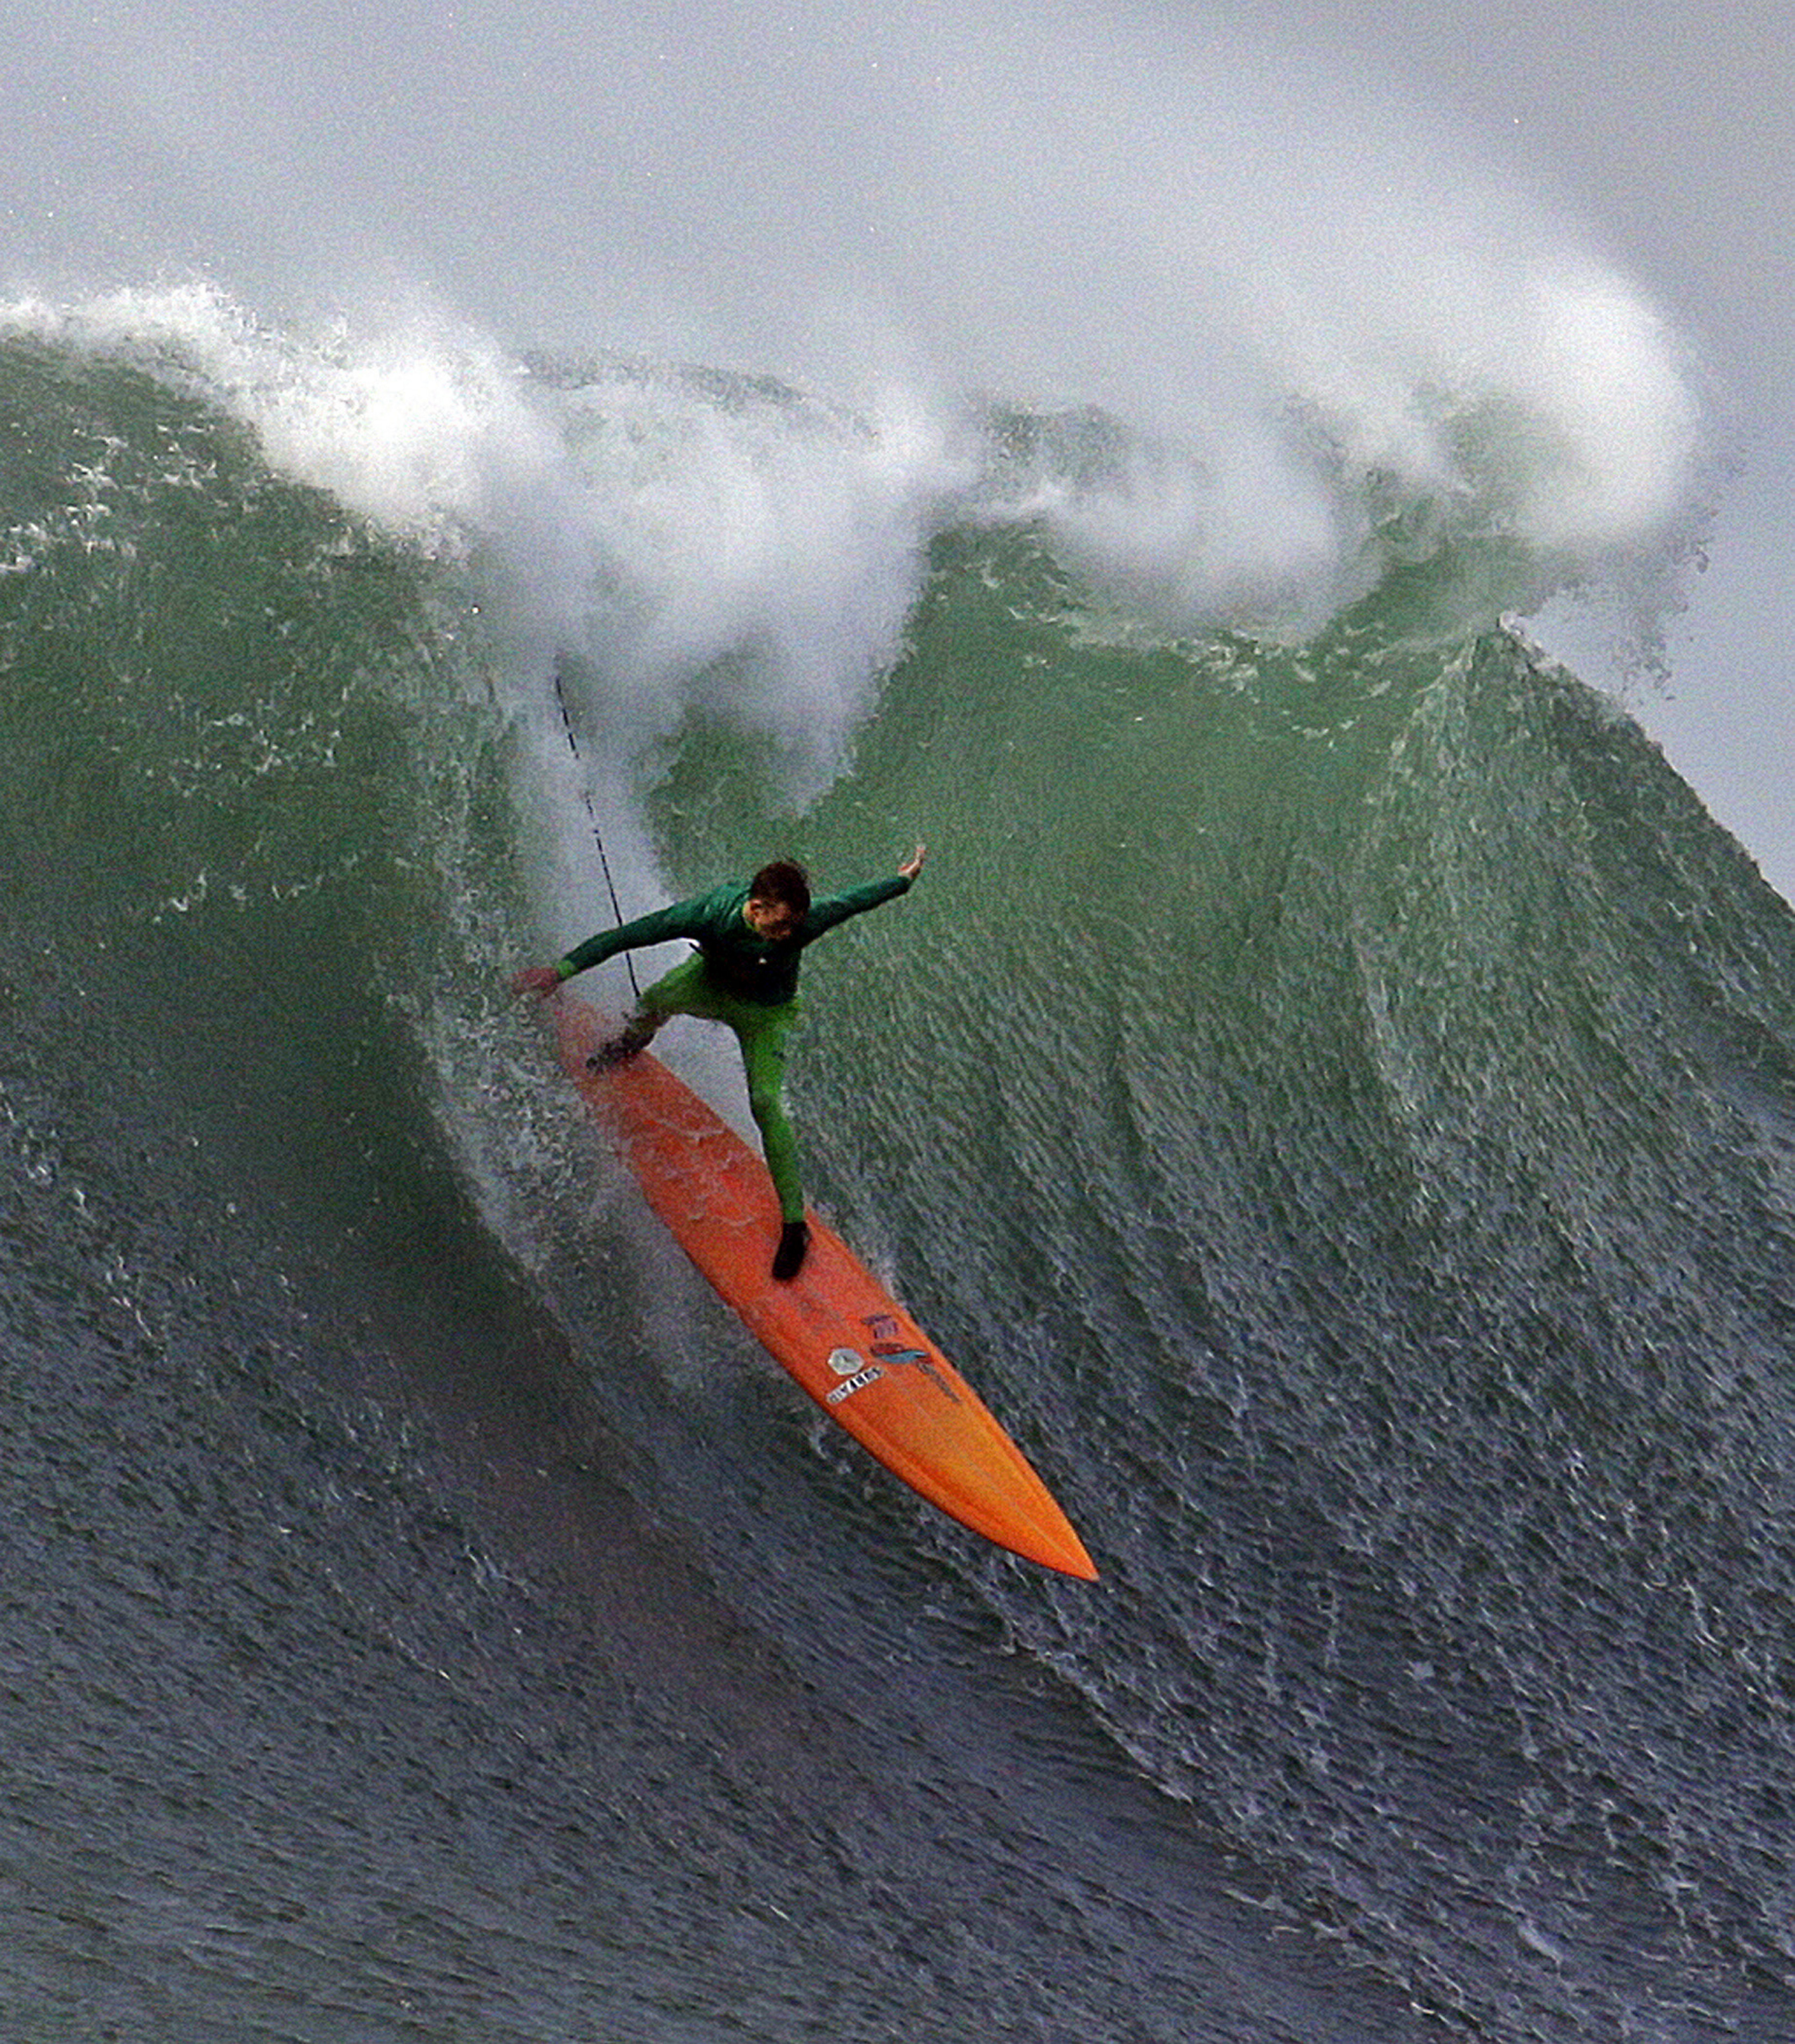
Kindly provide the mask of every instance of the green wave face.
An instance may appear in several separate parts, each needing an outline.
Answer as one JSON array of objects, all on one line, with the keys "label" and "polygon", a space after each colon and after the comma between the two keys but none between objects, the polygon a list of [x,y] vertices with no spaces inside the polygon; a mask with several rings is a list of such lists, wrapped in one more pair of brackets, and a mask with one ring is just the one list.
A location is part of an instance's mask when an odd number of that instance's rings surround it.
[{"label": "green wave face", "polygon": [[[1049,527],[974,496],[867,540],[860,637],[885,652],[839,701],[801,659],[809,608],[647,606],[632,570],[705,420],[765,429],[740,487],[805,435],[836,470],[861,440],[778,388],[713,378],[660,441],[632,409],[653,377],[535,378],[591,519],[577,560],[505,547],[498,512],[421,540],[306,481],[200,381],[68,347],[13,340],[0,353],[0,982],[11,1032],[1,1071],[19,1184],[82,1185],[81,1199],[9,1209],[6,1312],[29,1353],[133,1355],[124,1271],[185,1441],[234,1441],[220,1417],[244,1400],[321,1456],[316,1401],[376,1394],[511,1424],[630,1442],[617,1482],[692,1545],[717,1594],[842,1688],[906,1608],[870,1575],[924,1558],[1163,1799],[1190,1800],[1410,1992],[1562,2015],[1565,1954],[1612,1886],[1643,1911],[1643,1968],[1690,1946],[1652,1896],[1692,1883],[1705,1898],[1702,1981],[1780,1949],[1758,1820],[1788,1777],[1774,1688],[1790,1583],[1785,1463],[1795,1262],[1795,922],[1628,717],[1495,622],[1533,566],[1489,532],[1377,554],[1357,597],[1298,641],[1221,628],[1169,633],[1078,574]],[[589,824],[614,851],[626,913],[791,851],[828,886],[874,876],[928,840],[921,883],[813,953],[792,1090],[816,1194],[954,1356],[1050,1480],[1104,1570],[1101,1600],[1044,1593],[809,1442],[637,1223],[504,988],[509,972],[609,920]],[[1535,1926],[1524,1990],[1488,1911]],[[727,1096],[730,1062],[694,1038],[695,1068]],[[1587,1975],[1576,2020],[1626,2000]],[[558,719],[557,670],[583,758],[575,770]]]}]

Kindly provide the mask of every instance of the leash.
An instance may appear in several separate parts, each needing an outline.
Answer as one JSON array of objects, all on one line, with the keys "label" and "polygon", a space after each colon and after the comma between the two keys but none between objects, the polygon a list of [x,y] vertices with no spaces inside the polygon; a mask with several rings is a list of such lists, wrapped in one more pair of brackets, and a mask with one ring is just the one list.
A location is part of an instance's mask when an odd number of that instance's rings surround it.
[{"label": "leash", "polygon": [[[563,686],[561,662],[557,659],[554,671],[555,691],[569,749],[579,770],[582,797],[617,925],[621,928],[624,921],[620,905]],[[626,952],[624,956],[633,995],[639,1000],[640,993],[631,955]]]}]

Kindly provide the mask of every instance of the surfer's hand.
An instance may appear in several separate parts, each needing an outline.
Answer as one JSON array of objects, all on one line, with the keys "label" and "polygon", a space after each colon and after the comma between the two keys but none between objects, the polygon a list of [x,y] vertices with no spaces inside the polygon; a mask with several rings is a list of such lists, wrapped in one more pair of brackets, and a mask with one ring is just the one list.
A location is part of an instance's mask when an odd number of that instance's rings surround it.
[{"label": "surfer's hand", "polygon": [[913,881],[921,871],[926,857],[926,845],[919,843],[910,859],[900,866],[898,870],[901,876]]},{"label": "surfer's hand", "polygon": [[512,980],[510,989],[513,995],[532,994],[543,998],[557,991],[562,982],[555,966],[530,967],[521,972]]}]

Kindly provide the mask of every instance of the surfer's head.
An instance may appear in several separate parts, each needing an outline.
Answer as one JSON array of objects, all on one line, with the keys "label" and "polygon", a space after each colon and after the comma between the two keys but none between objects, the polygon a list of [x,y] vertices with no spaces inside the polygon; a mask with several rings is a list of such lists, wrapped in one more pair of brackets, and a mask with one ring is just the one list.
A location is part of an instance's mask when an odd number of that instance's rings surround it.
[{"label": "surfer's head", "polygon": [[808,874],[801,865],[791,859],[778,859],[763,866],[751,879],[744,914],[758,934],[775,943],[794,934],[810,907],[811,894]]}]

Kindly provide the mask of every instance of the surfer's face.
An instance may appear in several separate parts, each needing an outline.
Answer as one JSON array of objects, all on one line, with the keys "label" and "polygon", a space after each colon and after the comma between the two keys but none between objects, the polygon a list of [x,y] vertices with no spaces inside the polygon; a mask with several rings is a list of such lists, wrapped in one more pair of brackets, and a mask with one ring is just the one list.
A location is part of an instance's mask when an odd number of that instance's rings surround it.
[{"label": "surfer's face", "polygon": [[782,942],[795,934],[801,918],[790,905],[781,900],[750,897],[744,910],[745,917],[758,935],[771,942]]}]

